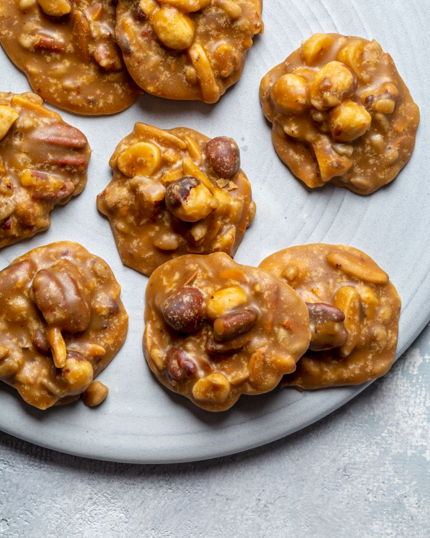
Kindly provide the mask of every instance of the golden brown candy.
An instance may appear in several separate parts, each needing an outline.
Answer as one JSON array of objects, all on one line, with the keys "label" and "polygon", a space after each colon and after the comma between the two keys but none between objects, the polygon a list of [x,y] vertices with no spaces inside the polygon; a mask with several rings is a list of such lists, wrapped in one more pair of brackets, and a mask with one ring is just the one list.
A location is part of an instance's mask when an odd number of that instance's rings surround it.
[{"label": "golden brown candy", "polygon": [[17,389],[26,402],[40,409],[44,409],[73,401],[86,391],[85,405],[97,405],[107,396],[107,388],[92,381],[107,366],[121,347],[127,334],[128,317],[120,299],[120,287],[108,265],[100,258],[91,254],[78,244],[70,242],[58,242],[31,251],[17,259],[0,273],[0,380]]},{"label": "golden brown candy", "polygon": [[369,194],[393,180],[410,159],[415,143],[415,135],[419,121],[419,109],[412,99],[389,54],[383,52],[378,43],[357,37],[347,37],[336,34],[315,34],[306,41],[281,64],[272,69],[262,80],[260,88],[260,99],[264,114],[272,124],[272,140],[279,156],[295,175],[311,188],[320,187],[329,182],[361,194]]},{"label": "golden brown candy", "polygon": [[137,122],[133,132],[118,145],[110,161],[114,174],[112,181],[98,197],[97,206],[102,213],[108,216],[120,255],[123,263],[147,275],[168,260],[189,253],[205,254],[221,251],[233,256],[239,245],[247,228],[254,220],[255,206],[251,196],[251,186],[240,166],[239,149],[232,139],[223,136],[212,140],[189,128],[178,128],[167,131]]},{"label": "golden brown candy", "polygon": [[83,133],[63,121],[60,115],[44,107],[41,97],[30,92],[19,95],[0,92],[0,248],[31,236],[49,227],[51,222],[49,215],[55,205],[63,205],[84,189],[87,178],[87,170],[91,153],[87,139]]},{"label": "golden brown candy", "polygon": [[26,74],[33,89],[45,100],[68,110],[82,114],[112,114],[123,110],[132,104],[141,91],[135,84],[128,73],[123,62],[121,52],[115,41],[114,29],[115,23],[115,0],[101,0],[95,3],[84,0],[32,0],[10,1],[2,2],[0,10],[0,42],[11,60]]},{"label": "golden brown candy", "polygon": [[237,264],[226,253],[215,253],[207,256],[189,255],[169,261],[154,271],[149,280],[146,293],[144,351],[147,362],[159,381],[171,390],[187,397],[198,406],[210,411],[221,411],[230,408],[242,394],[260,394],[274,389],[284,374],[294,371],[297,361],[309,346],[310,336],[308,309],[297,293],[283,282],[266,271]]},{"label": "golden brown candy", "polygon": [[310,314],[312,339],[310,349],[300,360],[295,372],[284,377],[280,385],[311,389],[343,385],[356,385],[384,375],[389,369],[395,357],[401,301],[395,288],[384,271],[367,255],[352,247],[341,245],[312,244],[287,248],[266,258],[260,265],[292,286],[308,305]]},{"label": "golden brown candy", "polygon": [[253,36],[262,32],[261,10],[262,4],[260,0],[118,0],[116,36],[129,72],[138,85],[146,91],[155,95],[171,99],[200,100],[209,103],[215,103],[227,89],[239,79],[244,67],[247,51],[252,45]]}]

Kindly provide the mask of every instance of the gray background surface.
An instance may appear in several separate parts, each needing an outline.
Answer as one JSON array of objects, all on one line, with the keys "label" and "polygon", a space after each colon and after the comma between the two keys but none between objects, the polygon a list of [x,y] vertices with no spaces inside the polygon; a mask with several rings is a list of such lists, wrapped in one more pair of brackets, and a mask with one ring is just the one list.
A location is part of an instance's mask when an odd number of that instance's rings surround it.
[{"label": "gray background surface", "polygon": [[342,537],[359,538],[389,537],[428,538],[430,530],[430,330],[428,326],[418,340],[383,379],[378,380],[353,400],[323,420],[289,437],[266,446],[236,455],[203,462],[169,465],[130,465],[95,461],[62,454],[35,446],[0,432],[0,536],[5,538],[110,537],[179,538],[219,538]]}]

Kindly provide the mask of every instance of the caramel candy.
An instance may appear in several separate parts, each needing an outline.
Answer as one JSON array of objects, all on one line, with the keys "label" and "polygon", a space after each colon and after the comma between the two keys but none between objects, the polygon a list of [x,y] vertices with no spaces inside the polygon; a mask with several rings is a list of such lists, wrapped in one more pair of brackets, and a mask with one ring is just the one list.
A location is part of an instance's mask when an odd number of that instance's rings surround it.
[{"label": "caramel candy", "polygon": [[410,159],[415,143],[415,135],[419,121],[419,110],[398,72],[390,55],[383,52],[376,40],[370,41],[357,37],[347,37],[336,34],[315,34],[281,64],[272,69],[262,80],[260,88],[260,98],[264,114],[272,124],[272,140],[278,155],[294,174],[310,188],[320,187],[329,182],[336,185],[346,187],[359,194],[370,194],[393,180]]},{"label": "caramel candy", "polygon": [[80,0],[18,0],[3,2],[0,14],[0,43],[14,64],[25,73],[33,89],[47,101],[65,109],[82,114],[111,114],[121,111],[130,106],[141,91],[135,84],[128,73],[123,62],[121,52],[115,41],[114,29],[115,23],[115,0],[101,0],[97,3]]},{"label": "caramel candy", "polygon": [[51,223],[49,215],[55,205],[63,205],[84,189],[87,178],[87,170],[91,152],[87,139],[82,132],[63,121],[60,115],[45,108],[41,97],[30,92],[19,95],[0,92],[0,248],[9,245],[47,229]]},{"label": "caramel candy", "polygon": [[143,345],[145,357],[151,369],[161,383],[171,390],[187,397],[198,406],[209,411],[222,411],[231,407],[243,393],[253,395],[268,392],[277,386],[283,375],[295,371],[296,363],[309,346],[310,336],[308,311],[304,302],[295,291],[278,278],[263,270],[237,264],[227,254],[219,252],[205,256],[189,255],[169,261],[154,271],[149,280],[146,293],[145,328]]},{"label": "caramel candy", "polygon": [[189,253],[207,254],[212,252],[221,251],[234,255],[248,226],[252,223],[255,213],[255,204],[252,200],[250,184],[240,166],[239,149],[233,139],[227,137],[209,138],[191,129],[179,128],[166,131],[141,123],[136,123],[133,133],[126,137],[117,147],[110,161],[114,174],[112,181],[97,198],[98,209],[109,218],[118,249],[123,263],[149,276],[158,266],[173,258]]},{"label": "caramel candy", "polygon": [[77,243],[67,242],[58,242],[31,251],[15,260],[0,273],[0,380],[17,389],[26,402],[42,410],[74,401],[85,391],[85,403],[92,406],[101,403],[107,394],[107,388],[100,383],[92,383],[94,378],[108,365],[124,343],[128,325],[128,317],[120,299],[120,287],[106,262],[90,253]]},{"label": "caramel candy", "polygon": [[395,288],[388,276],[369,256],[354,248],[342,245],[313,244],[287,248],[268,257],[259,266],[281,278],[296,290],[309,306],[312,338],[309,351],[300,359],[295,372],[284,377],[280,386],[292,386],[304,389],[315,389],[335,386],[360,384],[384,375],[390,368],[396,352],[401,301]]},{"label": "caramel candy", "polygon": [[116,34],[128,70],[137,84],[147,92],[164,98],[187,100],[202,100],[208,103],[215,103],[225,91],[239,79],[244,67],[247,51],[252,45],[253,36],[263,31],[261,16],[262,0],[118,0]]}]

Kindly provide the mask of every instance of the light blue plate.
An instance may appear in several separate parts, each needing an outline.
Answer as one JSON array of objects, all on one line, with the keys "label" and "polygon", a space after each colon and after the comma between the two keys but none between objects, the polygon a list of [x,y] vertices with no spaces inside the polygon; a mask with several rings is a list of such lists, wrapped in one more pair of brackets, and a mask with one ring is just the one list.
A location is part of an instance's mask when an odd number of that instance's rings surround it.
[{"label": "light blue plate", "polygon": [[[290,434],[321,418],[342,405],[363,390],[364,386],[303,393],[286,390],[258,397],[242,397],[231,411],[219,414],[211,414],[195,408],[189,401],[165,390],[153,377],[145,363],[141,347],[146,278],[121,264],[107,220],[96,211],[95,199],[111,178],[108,160],[119,141],[131,131],[136,120],[164,127],[188,126],[213,137],[221,135],[233,136],[241,147],[242,167],[251,181],[257,206],[257,216],[236,256],[238,263],[257,265],[269,254],[291,245],[318,242],[348,244],[365,251],[389,274],[403,301],[398,356],[403,353],[418,335],[430,317],[430,158],[429,97],[430,79],[428,65],[430,42],[428,28],[429,8],[424,0],[360,0],[322,0],[305,3],[300,0],[272,0],[264,5],[265,34],[256,38],[241,80],[215,105],[192,102],[167,101],[146,95],[140,97],[133,107],[115,117],[87,118],[61,112],[65,120],[81,129],[88,137],[93,151],[87,187],[78,198],[52,213],[52,227],[46,232],[0,252],[0,269],[31,248],[61,240],[77,241],[109,263],[122,287],[122,297],[130,317],[130,331],[124,347],[100,378],[110,389],[110,396],[100,408],[90,409],[79,403],[42,412],[25,405],[8,386],[0,386],[0,430],[40,445],[75,455],[122,462],[155,463],[201,460],[246,450]],[[282,61],[314,32],[335,32],[377,39],[392,56],[422,114],[416,148],[411,161],[392,184],[369,197],[361,197],[344,189],[331,187],[309,192],[289,172],[277,157],[271,143],[270,129],[261,112],[258,97],[259,82],[270,68]],[[26,80],[1,51],[2,91],[24,92],[30,89]]]}]

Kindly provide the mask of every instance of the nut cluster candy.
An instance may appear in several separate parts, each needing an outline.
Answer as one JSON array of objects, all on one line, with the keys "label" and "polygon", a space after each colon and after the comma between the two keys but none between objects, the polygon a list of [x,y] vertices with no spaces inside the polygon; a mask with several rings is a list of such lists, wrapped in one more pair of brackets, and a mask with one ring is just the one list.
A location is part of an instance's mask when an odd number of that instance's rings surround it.
[{"label": "nut cluster candy", "polygon": [[386,273],[367,255],[352,247],[341,245],[312,244],[287,248],[268,257],[259,266],[274,274],[293,287],[307,304],[309,310],[312,338],[309,350],[298,362],[296,371],[284,377],[281,386],[292,386],[304,389],[315,389],[334,386],[359,384],[384,375],[390,368],[395,356],[401,302],[397,292]]},{"label": "nut cluster candy", "polygon": [[141,123],[136,123],[133,133],[126,137],[117,147],[110,161],[114,174],[112,181],[98,197],[97,204],[100,211],[109,217],[116,243],[123,263],[147,275],[151,274],[158,266],[171,259],[188,253],[206,254],[219,251],[234,255],[248,226],[253,222],[256,204],[252,201],[250,184],[240,167],[239,149],[233,139],[227,137],[209,138],[191,129],[179,128],[166,131]]},{"label": "nut cluster candy", "polygon": [[128,317],[120,299],[120,287],[108,265],[100,258],[91,254],[78,244],[69,242],[58,242],[31,251],[17,259],[0,273],[0,380],[15,388],[26,402],[42,410],[54,405],[65,404],[77,399],[81,393],[85,393],[84,402],[91,406],[101,403],[107,394],[107,388],[99,382],[92,383],[94,378],[106,367],[121,347],[127,334]]},{"label": "nut cluster candy", "polygon": [[262,31],[261,10],[262,0],[118,0],[116,34],[118,43],[122,49],[124,60],[131,75],[138,85],[149,93],[165,98],[186,100],[195,99],[210,103],[216,102],[229,86],[238,80],[244,67],[247,51],[252,45],[252,37]]},{"label": "nut cluster candy", "polygon": [[419,109],[412,99],[389,54],[383,52],[379,44],[374,40],[370,42],[359,37],[346,37],[336,34],[315,34],[281,64],[272,69],[261,81],[260,98],[264,114],[272,124],[272,137],[275,148],[281,160],[310,188],[320,187],[329,182],[361,194],[369,194],[393,180],[410,159],[415,143],[415,135],[419,121]]},{"label": "nut cluster candy", "polygon": [[82,114],[111,114],[121,111],[130,106],[141,91],[135,84],[125,68],[120,49],[116,44],[114,35],[115,19],[115,0],[101,0],[97,3],[84,0],[6,0],[0,7],[0,41],[5,51],[18,68],[25,72],[33,89],[46,100],[68,110]]},{"label": "nut cluster candy", "polygon": [[91,151],[86,138],[80,131],[64,122],[60,115],[45,108],[41,97],[32,93],[25,93],[21,95],[0,92],[0,248],[31,236],[49,227],[51,222],[49,215],[56,204],[63,205],[84,189],[87,178],[87,171]]},{"label": "nut cluster candy", "polygon": [[145,314],[144,353],[150,367],[160,382],[171,390],[187,397],[198,406],[210,411],[221,411],[230,408],[242,394],[260,394],[275,389],[284,374],[295,371],[296,363],[309,346],[310,339],[309,316],[305,303],[294,290],[281,280],[266,271],[237,264],[225,253],[216,253],[206,256],[188,255],[168,262],[154,271],[147,285]]}]

